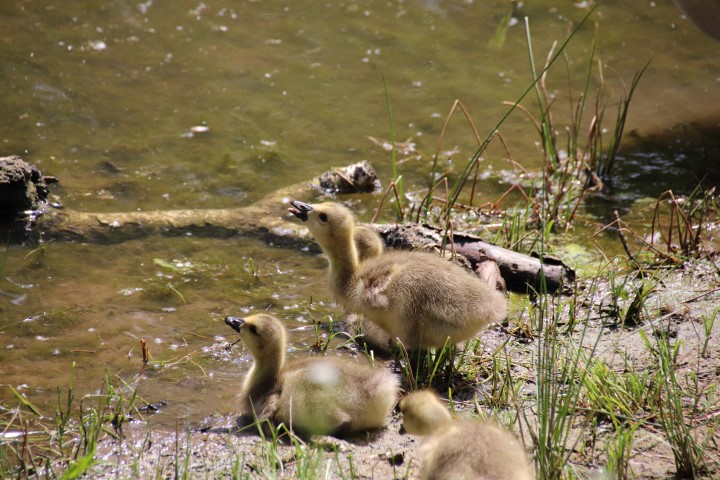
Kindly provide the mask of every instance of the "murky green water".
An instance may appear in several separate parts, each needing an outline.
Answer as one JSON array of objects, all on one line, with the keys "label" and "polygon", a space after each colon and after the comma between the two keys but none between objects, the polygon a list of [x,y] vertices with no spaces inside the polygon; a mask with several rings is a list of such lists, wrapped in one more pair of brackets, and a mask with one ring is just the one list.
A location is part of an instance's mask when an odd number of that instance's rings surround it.
[{"label": "murky green water", "polygon": [[[555,40],[562,41],[587,10],[568,2],[530,2],[522,7],[501,49],[488,45],[508,5],[501,1],[316,2],[312,1],[155,1],[67,2],[27,0],[0,3],[0,155],[19,154],[62,182],[52,192],[69,208],[92,211],[235,206],[256,200],[274,188],[304,180],[329,168],[368,158],[386,181],[390,177],[389,154],[367,137],[389,138],[383,75],[391,95],[398,140],[414,142],[416,150],[400,167],[411,189],[423,186],[443,122],[454,100],[461,99],[483,134],[506,112],[501,101],[514,100],[526,89],[530,76],[521,17],[529,16],[539,63]],[[247,239],[150,238],[111,246],[49,243],[38,249],[13,246],[4,251],[0,293],[0,401],[13,402],[9,384],[42,406],[53,400],[56,386],[67,384],[74,361],[76,389],[86,393],[101,385],[105,368],[130,382],[147,401],[173,400],[165,416],[187,415],[195,420],[215,411],[231,413],[245,358],[221,349],[219,336],[235,339],[221,319],[226,315],[271,308],[299,329],[293,338],[299,343],[313,343],[312,319],[338,314],[324,288],[324,261],[316,256],[274,248]],[[602,218],[612,206],[687,185],[706,171],[717,176],[717,166],[703,156],[705,126],[717,130],[720,107],[720,44],[702,36],[669,2],[633,2],[633,6],[604,4],[568,47],[569,70],[575,89],[581,89],[593,37],[604,69],[607,97],[616,99],[635,72],[652,59],[631,107],[628,130],[663,137],[669,127],[676,142],[638,143],[643,149],[630,153],[610,199],[598,199],[593,213]],[[533,126],[518,112],[501,130],[515,160],[529,168],[538,167]],[[445,171],[458,170],[475,149],[474,138],[466,122],[454,118],[442,149],[459,148]],[[154,360],[166,360],[165,367],[141,373],[140,339],[147,341]],[[483,198],[494,199],[508,187],[492,175],[482,186]],[[493,148],[484,164],[497,171],[508,167],[501,149]],[[567,90],[563,65],[550,81],[561,102]]]}]

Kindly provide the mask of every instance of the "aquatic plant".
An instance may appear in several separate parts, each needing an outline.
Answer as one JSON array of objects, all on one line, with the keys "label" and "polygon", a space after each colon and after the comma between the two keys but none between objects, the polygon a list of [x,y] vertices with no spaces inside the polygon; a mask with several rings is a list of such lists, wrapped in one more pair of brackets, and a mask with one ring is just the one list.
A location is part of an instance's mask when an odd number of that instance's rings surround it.
[{"label": "aquatic plant", "polygon": [[[562,43],[553,45],[541,69],[536,64],[529,24],[526,18],[526,40],[532,78],[524,92],[513,102],[506,102],[509,108],[484,138],[480,134],[470,113],[461,100],[454,101],[443,123],[432,160],[427,191],[421,199],[403,209],[402,205],[407,201],[398,187],[398,175],[394,143],[394,130],[391,124],[393,177],[372,219],[377,219],[387,196],[394,190],[398,217],[405,218],[404,210],[409,210],[415,221],[435,222],[444,232],[444,242],[450,242],[456,214],[484,209],[491,215],[497,215],[502,221],[493,241],[514,250],[526,252],[536,247],[539,234],[547,238],[552,232],[566,230],[573,224],[585,197],[592,190],[602,190],[607,182],[611,182],[613,169],[618,153],[630,104],[648,63],[637,72],[627,91],[618,102],[617,111],[611,127],[607,129],[608,108],[604,92],[604,78],[601,65],[595,56],[595,48],[591,50],[581,92],[575,97],[568,72],[568,95],[570,116],[564,129],[556,121],[557,105],[547,86],[548,76],[553,65],[564,55],[568,64],[565,49],[594,11],[594,6]],[[481,159],[492,141],[499,141],[513,166],[524,173],[525,183],[515,183],[496,201],[479,207],[474,205]],[[507,143],[500,132],[501,127],[515,110],[520,110],[531,120],[540,138],[542,169],[539,175],[530,174],[518,163],[512,160]],[[473,135],[478,147],[455,180],[437,173],[440,152],[451,117],[462,114]],[[537,115],[522,103],[532,92],[535,98]],[[498,213],[501,206],[518,196],[520,200],[515,206],[507,206],[505,212]],[[589,91],[595,76],[596,63],[598,86],[593,99]],[[388,111],[393,114],[388,100]],[[565,132],[564,140],[559,132]]]},{"label": "aquatic plant", "polygon": [[[639,232],[632,228],[615,213],[616,220],[610,225],[616,228],[624,249],[636,269],[651,268],[664,264],[677,265],[694,258],[703,258],[709,261],[720,274],[720,268],[714,262],[713,247],[706,245],[708,226],[713,224],[720,216],[720,208],[714,188],[706,188],[701,182],[688,196],[678,196],[671,190],[661,193],[652,207],[652,219],[648,232]],[[631,251],[628,238],[629,234],[640,246],[636,252]]]},{"label": "aquatic plant", "polygon": [[[718,210],[717,201],[714,195],[714,188],[707,189],[700,185],[685,198],[677,198],[672,191],[663,192],[656,201],[650,233],[645,245],[651,250],[668,260],[678,262],[688,258],[706,253],[703,247],[703,230],[706,220],[711,213],[717,214]],[[659,250],[655,245],[661,245],[666,249],[663,251]]]}]

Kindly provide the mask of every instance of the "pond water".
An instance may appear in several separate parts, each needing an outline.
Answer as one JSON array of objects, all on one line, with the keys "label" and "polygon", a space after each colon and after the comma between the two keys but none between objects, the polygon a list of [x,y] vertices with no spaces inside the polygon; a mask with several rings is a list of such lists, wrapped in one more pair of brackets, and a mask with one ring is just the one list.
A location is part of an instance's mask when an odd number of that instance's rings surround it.
[{"label": "pond water", "polygon": [[[457,98],[465,104],[481,134],[489,132],[509,108],[501,102],[516,100],[531,82],[523,17],[529,18],[537,62],[542,63],[554,40],[562,42],[588,11],[588,3],[538,1],[518,4],[501,43],[499,33],[510,4],[503,1],[445,1],[421,0],[362,2],[177,0],[172,2],[15,0],[0,3],[0,72],[1,76],[0,155],[18,154],[61,182],[51,193],[67,207],[85,212],[230,207],[251,203],[274,189],[308,179],[328,169],[367,158],[375,165],[385,186],[391,177],[390,154],[368,137],[382,141],[390,138],[385,83],[391,100],[397,140],[413,143],[415,150],[400,167],[410,190],[423,188],[446,115]],[[171,401],[158,420],[172,426],[179,415],[196,421],[213,412],[229,414],[249,359],[243,349],[226,350],[222,345],[237,338],[223,322],[224,315],[271,310],[288,321],[295,349],[316,342],[313,321],[340,317],[324,287],[325,260],[317,256],[266,245],[251,239],[149,238],[112,245],[61,243],[5,247],[0,268],[0,402],[15,404],[9,385],[51,412],[57,386],[67,386],[75,363],[74,389],[82,394],[98,389],[106,371],[125,380],[147,401]],[[619,206],[629,209],[635,199],[693,187],[704,173],[717,180],[717,135],[720,116],[720,44],[704,36],[667,1],[602,4],[567,47],[567,62],[553,68],[549,89],[565,102],[568,72],[575,91],[582,88],[594,39],[609,102],[616,102],[635,73],[652,59],[630,108],[626,147],[612,196],[597,201],[598,219]],[[515,160],[530,170],[539,166],[534,127],[519,111],[501,129]],[[452,175],[477,148],[469,125],[454,116],[441,149],[456,152],[443,168]],[[500,176],[490,175],[482,186],[482,199],[495,200],[508,186]],[[493,146],[483,164],[490,172],[509,168],[504,151]],[[160,367],[141,372],[140,338]],[[362,201],[364,220],[380,199],[377,194]]]}]

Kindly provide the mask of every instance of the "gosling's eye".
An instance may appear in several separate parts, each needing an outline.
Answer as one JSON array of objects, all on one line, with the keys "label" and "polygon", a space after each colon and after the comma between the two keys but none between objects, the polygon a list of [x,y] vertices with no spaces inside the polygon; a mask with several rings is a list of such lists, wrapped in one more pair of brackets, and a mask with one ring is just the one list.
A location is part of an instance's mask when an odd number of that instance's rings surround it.
[{"label": "gosling's eye", "polygon": [[320,221],[325,222],[327,222],[328,218],[326,213],[320,213],[319,216]]},{"label": "gosling's eye", "polygon": [[254,325],[250,325],[248,328],[251,333],[255,335],[258,335],[257,327]]}]

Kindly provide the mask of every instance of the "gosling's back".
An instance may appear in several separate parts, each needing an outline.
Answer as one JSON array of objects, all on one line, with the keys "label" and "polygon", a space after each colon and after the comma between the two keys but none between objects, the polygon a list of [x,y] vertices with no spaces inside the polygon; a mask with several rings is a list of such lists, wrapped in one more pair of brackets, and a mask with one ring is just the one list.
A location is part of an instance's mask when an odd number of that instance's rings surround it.
[{"label": "gosling's back", "polygon": [[361,313],[394,336],[400,338],[407,347],[436,347],[444,345],[448,336],[453,344],[468,339],[489,323],[503,320],[507,314],[507,299],[492,286],[456,265],[435,255],[419,252],[387,251],[381,256],[368,259],[361,263],[355,276],[345,292],[337,292],[348,310]]},{"label": "gosling's back", "polygon": [[383,427],[396,401],[399,384],[397,377],[387,370],[380,368],[372,368],[365,361],[336,357],[313,357],[291,362],[283,371],[283,386],[275,416],[276,420],[308,434],[325,434],[332,433],[345,434]]},{"label": "gosling's back", "polygon": [[400,408],[403,414],[403,426],[408,433],[419,435],[423,437],[422,445],[420,449],[421,465],[421,479],[429,480],[532,480],[532,473],[523,446],[512,434],[489,422],[467,419],[461,420],[453,418],[434,392],[430,390],[421,390],[405,396],[400,403]]},{"label": "gosling's back", "polygon": [[422,480],[530,480],[534,478],[522,444],[510,433],[492,424],[476,420],[455,420],[451,426],[443,432],[424,439],[421,449],[422,463],[421,476]]}]

